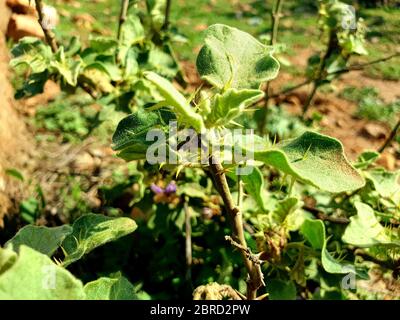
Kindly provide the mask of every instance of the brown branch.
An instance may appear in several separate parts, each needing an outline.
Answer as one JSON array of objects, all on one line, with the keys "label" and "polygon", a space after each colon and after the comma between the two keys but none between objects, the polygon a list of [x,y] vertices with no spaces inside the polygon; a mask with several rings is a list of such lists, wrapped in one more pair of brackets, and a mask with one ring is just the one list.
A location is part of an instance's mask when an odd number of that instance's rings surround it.
[{"label": "brown branch", "polygon": [[165,14],[165,18],[163,26],[162,25],[162,30],[168,31],[167,30],[169,29],[170,21],[170,17],[172,4],[172,0],[167,0],[166,3]]},{"label": "brown branch", "polygon": [[53,53],[57,52],[58,48],[58,46],[53,32],[45,27],[44,24],[43,5],[42,0],[35,0],[36,8],[38,15],[38,21],[42,29],[46,39],[46,41],[49,45],[50,46]]},{"label": "brown branch", "polygon": [[389,146],[394,138],[395,138],[398,131],[400,127],[400,118],[397,123],[393,129],[392,129],[390,134],[387,138],[383,144],[379,149],[378,151],[379,153],[383,153],[385,149]]},{"label": "brown branch", "polygon": [[232,197],[222,165],[219,162],[215,157],[211,156],[209,160],[209,164],[214,182],[217,186],[217,189],[221,196],[225,205],[227,212],[232,222],[233,227],[232,234],[233,235],[232,239],[242,247],[246,249],[246,250],[240,250],[245,266],[248,272],[247,287],[247,300],[255,300],[257,296],[257,290],[264,284],[260,266],[250,259],[246,253],[247,250],[247,244],[244,235],[242,216],[239,208],[235,204]]},{"label": "brown branch", "polygon": [[118,40],[120,39],[122,26],[126,20],[127,18],[127,13],[129,5],[129,0],[121,0],[121,8],[119,17],[119,21],[117,34],[117,38]]},{"label": "brown branch", "polygon": [[302,208],[307,211],[311,213],[320,220],[327,221],[338,224],[349,224],[350,222],[351,221],[347,218],[345,217],[333,217],[326,214],[320,210],[316,208],[304,205]]}]

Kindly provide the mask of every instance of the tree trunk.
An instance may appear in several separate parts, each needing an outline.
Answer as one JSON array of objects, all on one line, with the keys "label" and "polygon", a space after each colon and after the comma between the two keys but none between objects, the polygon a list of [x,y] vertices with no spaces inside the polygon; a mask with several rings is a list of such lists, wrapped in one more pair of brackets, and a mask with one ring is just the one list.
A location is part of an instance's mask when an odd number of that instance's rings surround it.
[{"label": "tree trunk", "polygon": [[6,0],[0,0],[0,95],[0,230],[3,226],[3,219],[6,214],[10,214],[16,209],[18,196],[21,186],[18,186],[16,179],[11,177],[6,174],[6,170],[13,168],[20,170],[24,165],[29,151],[32,147],[32,137],[26,128],[23,118],[19,115],[15,108],[16,103],[13,98],[13,89],[10,82],[9,61],[9,51],[6,45],[6,40],[5,36],[11,13],[6,4]]}]

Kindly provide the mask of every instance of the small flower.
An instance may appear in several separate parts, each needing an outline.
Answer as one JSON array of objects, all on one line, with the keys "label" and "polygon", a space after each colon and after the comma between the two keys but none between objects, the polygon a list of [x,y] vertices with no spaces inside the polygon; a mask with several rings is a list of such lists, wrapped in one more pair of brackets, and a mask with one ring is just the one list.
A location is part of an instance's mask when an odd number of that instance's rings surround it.
[{"label": "small flower", "polygon": [[158,186],[155,184],[151,184],[150,189],[156,194],[160,194],[164,193],[164,189],[159,186]]},{"label": "small flower", "polygon": [[171,194],[176,192],[177,191],[177,187],[175,182],[172,182],[168,184],[164,191],[167,194]]}]

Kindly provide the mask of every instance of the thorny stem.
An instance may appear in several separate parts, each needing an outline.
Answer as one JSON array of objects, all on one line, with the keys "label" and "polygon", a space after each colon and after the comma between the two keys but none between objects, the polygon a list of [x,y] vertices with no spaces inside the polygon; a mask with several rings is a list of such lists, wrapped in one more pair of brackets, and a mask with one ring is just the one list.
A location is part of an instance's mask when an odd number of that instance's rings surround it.
[{"label": "thorny stem", "polygon": [[117,35],[118,41],[120,38],[121,34],[121,30],[122,26],[126,20],[127,16],[127,13],[129,5],[129,0],[121,0],[121,9],[119,17],[119,21]]},{"label": "thorny stem", "polygon": [[185,224],[185,248],[186,266],[187,270],[186,271],[186,279],[190,286],[191,288],[192,286],[191,276],[192,256],[192,241],[191,236],[192,232],[191,225],[191,214],[189,206],[187,197],[186,196],[184,202]]},{"label": "thorny stem", "polygon": [[57,52],[58,48],[58,46],[53,32],[45,27],[44,24],[43,5],[42,0],[36,0],[35,2],[36,6],[36,10],[38,14],[38,21],[42,29],[46,39],[46,41],[49,45],[50,46],[53,53]]},{"label": "thorny stem", "polygon": [[[281,10],[283,2],[283,0],[276,0],[275,6],[271,13],[272,23],[271,34],[270,45],[273,46],[276,44],[277,37],[280,17],[281,17]],[[263,111],[262,109],[261,120],[259,126],[259,131],[263,136],[265,127],[266,121],[268,104],[270,97],[270,81],[268,81],[266,85],[265,94],[265,101]]]},{"label": "thorny stem", "polygon": [[380,147],[378,151],[379,153],[383,153],[384,151],[390,144],[395,137],[400,127],[400,118],[397,123],[392,130],[390,134],[385,141],[384,144]]},{"label": "thorny stem", "polygon": [[211,156],[209,162],[211,172],[218,191],[222,198],[229,216],[230,216],[233,226],[232,235],[233,240],[241,246],[243,250],[240,250],[245,266],[248,272],[247,289],[247,300],[255,300],[257,296],[257,291],[263,284],[263,277],[260,266],[255,263],[251,260],[246,252],[248,252],[247,245],[244,234],[242,215],[241,211],[235,204],[232,197],[222,165],[219,162],[215,157]]},{"label": "thorny stem", "polygon": [[172,2],[172,0],[167,0],[166,3],[165,14],[165,18],[164,23],[162,27],[163,30],[167,30],[169,29],[170,21],[170,17]]}]

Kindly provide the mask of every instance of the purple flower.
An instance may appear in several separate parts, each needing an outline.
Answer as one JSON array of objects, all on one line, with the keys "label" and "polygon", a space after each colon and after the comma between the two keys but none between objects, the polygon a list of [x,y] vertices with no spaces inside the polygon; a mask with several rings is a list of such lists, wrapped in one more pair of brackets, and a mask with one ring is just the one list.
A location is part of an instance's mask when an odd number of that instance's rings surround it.
[{"label": "purple flower", "polygon": [[164,192],[163,188],[160,187],[154,184],[151,184],[150,188],[155,194],[159,194]]},{"label": "purple flower", "polygon": [[171,194],[176,192],[177,191],[177,187],[175,183],[176,182],[172,182],[168,184],[165,189],[165,193],[167,194]]}]

